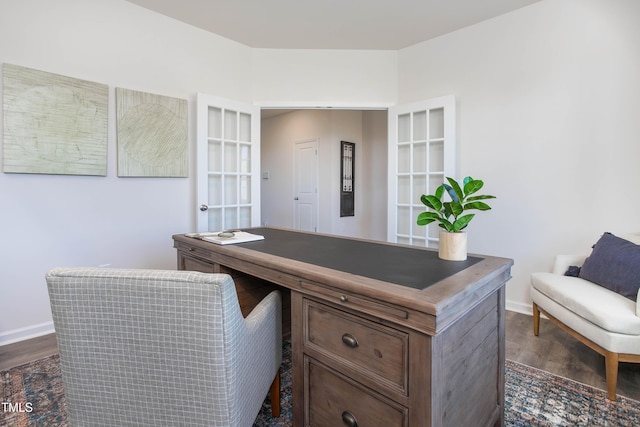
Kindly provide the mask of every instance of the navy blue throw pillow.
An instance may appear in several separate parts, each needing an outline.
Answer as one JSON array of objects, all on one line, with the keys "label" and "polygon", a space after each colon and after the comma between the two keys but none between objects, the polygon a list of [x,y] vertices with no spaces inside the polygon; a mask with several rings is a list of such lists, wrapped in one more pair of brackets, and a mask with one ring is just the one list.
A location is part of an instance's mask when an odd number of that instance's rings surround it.
[{"label": "navy blue throw pillow", "polygon": [[591,255],[587,257],[579,273],[579,277],[593,282],[635,301],[640,287],[640,246],[606,232],[594,246]]}]

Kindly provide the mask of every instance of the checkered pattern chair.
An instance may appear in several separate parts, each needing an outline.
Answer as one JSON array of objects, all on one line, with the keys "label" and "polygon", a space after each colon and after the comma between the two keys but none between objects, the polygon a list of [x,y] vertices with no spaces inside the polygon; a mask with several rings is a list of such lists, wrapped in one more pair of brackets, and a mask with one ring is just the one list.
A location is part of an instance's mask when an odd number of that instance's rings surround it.
[{"label": "checkered pattern chair", "polygon": [[279,371],[282,355],[281,298],[277,290],[266,296],[245,319],[241,313],[233,280],[229,275],[179,271],[74,268],[51,270],[46,276],[61,361],[61,366],[71,426],[160,426],[247,427],[252,425],[270,388],[275,416],[279,415]]}]

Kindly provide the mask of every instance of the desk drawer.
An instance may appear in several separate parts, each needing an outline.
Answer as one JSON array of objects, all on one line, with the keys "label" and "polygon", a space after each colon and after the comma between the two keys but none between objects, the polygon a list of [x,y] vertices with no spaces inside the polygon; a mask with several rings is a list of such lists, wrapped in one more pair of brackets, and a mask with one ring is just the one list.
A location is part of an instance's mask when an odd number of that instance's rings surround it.
[{"label": "desk drawer", "polygon": [[408,358],[408,334],[404,332],[349,314],[309,299],[305,299],[304,310],[305,326],[304,337],[306,346],[323,354],[332,359],[336,359],[345,366],[367,377],[371,378],[374,383],[386,386],[402,395],[407,396]]},{"label": "desk drawer", "polygon": [[311,427],[334,427],[341,426],[358,427],[404,427],[408,425],[408,413],[407,409],[364,387],[335,371],[313,360],[306,358],[305,363],[309,407],[307,409],[308,419],[305,424]]},{"label": "desk drawer", "polygon": [[403,308],[378,302],[371,299],[349,294],[329,287],[304,281],[300,281],[300,285],[304,291],[318,297],[343,304],[348,308],[352,309],[378,317],[394,321],[405,321],[409,318],[409,314],[407,310]]},{"label": "desk drawer", "polygon": [[178,252],[178,269],[182,270],[195,271],[206,273],[215,273],[215,267],[213,263],[203,259],[186,254],[182,252]]}]

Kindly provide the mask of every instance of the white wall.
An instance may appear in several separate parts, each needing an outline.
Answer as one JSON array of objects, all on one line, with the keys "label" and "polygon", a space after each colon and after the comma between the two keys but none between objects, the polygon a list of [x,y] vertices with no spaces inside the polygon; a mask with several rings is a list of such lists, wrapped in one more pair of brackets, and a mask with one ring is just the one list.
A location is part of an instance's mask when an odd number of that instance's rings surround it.
[{"label": "white wall", "polygon": [[[273,226],[294,227],[293,208],[294,146],[296,142],[318,139],[319,178],[318,182],[319,216],[318,232],[382,240],[385,238],[386,216],[380,214],[386,212],[386,111],[326,110],[301,110],[267,119],[262,121],[261,130],[262,155],[261,164],[262,171],[268,171],[270,179],[262,181],[261,191],[262,203],[262,222]],[[340,144],[342,140],[356,143],[355,198],[355,217],[340,217],[339,205],[340,167]],[[379,173],[382,164],[384,169]]]},{"label": "white wall", "polygon": [[507,300],[511,307],[529,311],[529,274],[535,271],[549,271],[554,253],[586,253],[604,230],[618,233],[640,230],[640,204],[636,184],[640,178],[640,119],[640,2],[633,0],[546,0],[475,26],[399,51],[399,99],[404,102],[454,93],[457,100],[459,174],[485,179],[487,192],[499,196],[492,204],[494,211],[480,213],[469,228],[469,250],[514,258],[513,279],[508,283]]},{"label": "white wall", "polygon": [[387,107],[394,104],[397,98],[397,63],[398,53],[394,51],[313,50],[279,49],[252,49],[253,66],[253,101],[262,106],[313,107]]},{"label": "white wall", "polygon": [[[176,256],[170,235],[195,229],[194,212],[195,94],[199,91],[246,101],[251,99],[251,89],[245,82],[249,80],[250,49],[244,46],[180,23],[120,0],[3,0],[0,6],[0,61],[107,84],[110,92],[108,155],[108,177],[96,177],[13,174],[0,173],[0,234],[4,240],[0,250],[0,344],[48,331],[52,328],[48,296],[44,279],[45,271],[56,266],[96,266],[104,264],[119,267],[176,269]],[[190,178],[117,178],[115,128],[115,86],[188,99],[190,110]]]},{"label": "white wall", "polygon": [[[294,151],[295,143],[318,139],[318,147],[319,183],[321,187],[318,198],[322,200],[321,206],[326,200],[322,192],[327,187],[323,185],[323,178],[326,172],[323,161],[329,158],[328,149],[324,147],[329,141],[331,118],[327,110],[301,110],[273,117],[261,121],[261,171],[269,173],[269,180],[262,180],[261,191],[261,217],[263,224],[290,228],[294,227]],[[331,218],[325,205],[323,212],[319,217],[319,230],[326,230],[328,226],[325,221]]]},{"label": "white wall", "polygon": [[363,213],[361,217],[368,232],[362,236],[374,240],[387,241],[387,206],[388,202],[387,193],[387,157],[388,153],[387,142],[388,136],[387,111],[363,111],[363,140],[365,144],[364,148],[359,156],[358,162],[363,166],[360,175],[365,184],[365,188],[360,197],[362,204]]}]

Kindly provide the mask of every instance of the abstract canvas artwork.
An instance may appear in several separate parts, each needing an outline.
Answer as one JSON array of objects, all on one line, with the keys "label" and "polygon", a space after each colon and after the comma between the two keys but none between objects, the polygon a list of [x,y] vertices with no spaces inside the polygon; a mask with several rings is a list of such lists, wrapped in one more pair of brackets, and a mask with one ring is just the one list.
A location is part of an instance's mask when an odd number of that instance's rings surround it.
[{"label": "abstract canvas artwork", "polygon": [[186,100],[120,88],[116,88],[116,102],[118,161],[118,177],[186,177],[188,173],[188,105]]},{"label": "abstract canvas artwork", "polygon": [[3,169],[5,173],[62,174],[107,176],[108,110],[108,86],[102,84],[4,63],[3,68],[4,143]]}]

